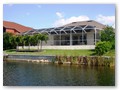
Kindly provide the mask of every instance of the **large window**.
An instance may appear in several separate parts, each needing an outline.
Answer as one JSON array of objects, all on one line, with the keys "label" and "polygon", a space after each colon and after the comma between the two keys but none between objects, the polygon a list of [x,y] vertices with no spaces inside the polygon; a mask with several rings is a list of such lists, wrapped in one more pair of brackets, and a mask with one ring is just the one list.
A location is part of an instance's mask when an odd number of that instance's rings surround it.
[{"label": "large window", "polygon": [[64,35],[60,35],[62,36],[58,35],[55,35],[54,38],[54,44],[57,45],[70,45],[70,42],[72,42],[72,45],[86,45],[87,43],[87,34],[83,34],[83,37],[82,34],[72,34],[72,38],[70,41],[70,35],[68,34]]}]

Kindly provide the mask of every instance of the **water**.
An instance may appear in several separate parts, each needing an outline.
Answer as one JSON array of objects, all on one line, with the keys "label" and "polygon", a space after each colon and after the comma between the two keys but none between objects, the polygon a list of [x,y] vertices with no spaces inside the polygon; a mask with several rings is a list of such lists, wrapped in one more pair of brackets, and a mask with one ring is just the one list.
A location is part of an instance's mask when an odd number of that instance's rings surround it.
[{"label": "water", "polygon": [[91,67],[85,66],[71,65],[73,66],[68,65],[64,65],[48,64],[35,63],[21,62],[4,62],[3,73],[3,85],[6,86],[114,86],[115,84],[115,71],[113,68],[107,67]]}]

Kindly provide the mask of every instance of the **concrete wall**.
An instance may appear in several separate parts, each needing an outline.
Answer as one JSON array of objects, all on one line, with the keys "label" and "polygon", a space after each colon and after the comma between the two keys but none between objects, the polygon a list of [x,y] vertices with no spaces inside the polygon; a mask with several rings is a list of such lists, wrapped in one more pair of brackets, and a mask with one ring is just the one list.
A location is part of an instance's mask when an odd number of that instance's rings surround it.
[{"label": "concrete wall", "polygon": [[[72,49],[70,50],[77,49],[75,50],[80,49],[95,49],[95,45],[76,45],[72,46],[42,46],[42,49]],[[29,48],[33,49],[37,49],[39,47],[35,46],[32,46]],[[28,49],[28,46],[25,46],[25,49]],[[23,47],[19,46],[19,49]]]},{"label": "concrete wall", "polygon": [[92,32],[87,32],[87,44],[90,45],[94,45],[94,30],[90,31]]},{"label": "concrete wall", "polygon": [[75,45],[73,46],[43,46],[43,49],[95,49],[95,45]]},{"label": "concrete wall", "polygon": [[55,56],[41,56],[37,55],[39,56],[35,55],[8,55],[6,59],[7,60],[47,60],[51,61],[55,60]]}]

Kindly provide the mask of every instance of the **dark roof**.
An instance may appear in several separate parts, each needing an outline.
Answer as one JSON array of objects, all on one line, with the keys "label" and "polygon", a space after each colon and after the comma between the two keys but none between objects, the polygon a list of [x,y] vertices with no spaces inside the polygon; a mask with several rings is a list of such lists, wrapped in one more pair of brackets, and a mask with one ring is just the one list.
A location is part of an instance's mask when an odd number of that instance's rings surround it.
[{"label": "dark roof", "polygon": [[34,28],[27,27],[16,23],[7,21],[3,21],[3,27],[7,28],[14,29],[21,33],[24,32],[29,31],[27,30],[32,30]]},{"label": "dark roof", "polygon": [[106,26],[100,23],[93,20],[88,20],[90,21],[83,21],[77,22],[73,22],[69,24],[63,25],[65,26],[50,28],[36,29],[34,29],[30,31],[28,31],[22,34],[26,34],[41,33],[56,34],[60,34],[60,32],[69,33],[70,33],[71,30],[73,33],[80,33],[81,31],[88,32],[95,29],[99,30],[103,30]]},{"label": "dark roof", "polygon": [[95,26],[97,28],[98,28],[102,29],[106,27],[106,26],[100,23],[93,20],[87,20],[89,21],[85,21],[73,22],[69,24],[64,25],[65,27],[68,26],[66,27],[71,26],[86,26],[84,25]]}]

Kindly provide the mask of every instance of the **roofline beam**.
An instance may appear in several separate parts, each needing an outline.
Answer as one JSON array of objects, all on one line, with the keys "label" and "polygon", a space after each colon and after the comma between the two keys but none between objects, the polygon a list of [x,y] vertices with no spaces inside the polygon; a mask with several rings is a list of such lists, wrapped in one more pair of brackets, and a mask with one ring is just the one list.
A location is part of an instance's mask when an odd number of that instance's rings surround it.
[{"label": "roofline beam", "polygon": [[30,32],[31,31],[33,30],[29,30],[29,31],[23,33],[24,35]]},{"label": "roofline beam", "polygon": [[76,33],[74,29],[76,27],[75,25],[72,29],[71,27],[71,32],[72,30],[75,34]]},{"label": "roofline beam", "polygon": [[68,33],[64,30],[60,30],[60,31],[64,31],[66,35]]},{"label": "roofline beam", "polygon": [[41,31],[41,33],[44,32],[48,33],[49,35],[51,34],[46,31]]},{"label": "roofline beam", "polygon": [[64,31],[66,35],[68,33],[63,29],[67,27],[62,27],[64,28],[60,29],[60,31]]},{"label": "roofline beam", "polygon": [[82,31],[84,31],[86,34],[86,31],[84,30],[85,29],[80,26],[78,27],[81,27]]},{"label": "roofline beam", "polygon": [[54,31],[57,35],[59,34],[55,31],[55,27],[54,29],[50,30],[50,32]]},{"label": "roofline beam", "polygon": [[70,30],[73,31],[75,33],[77,32],[74,30]]}]

